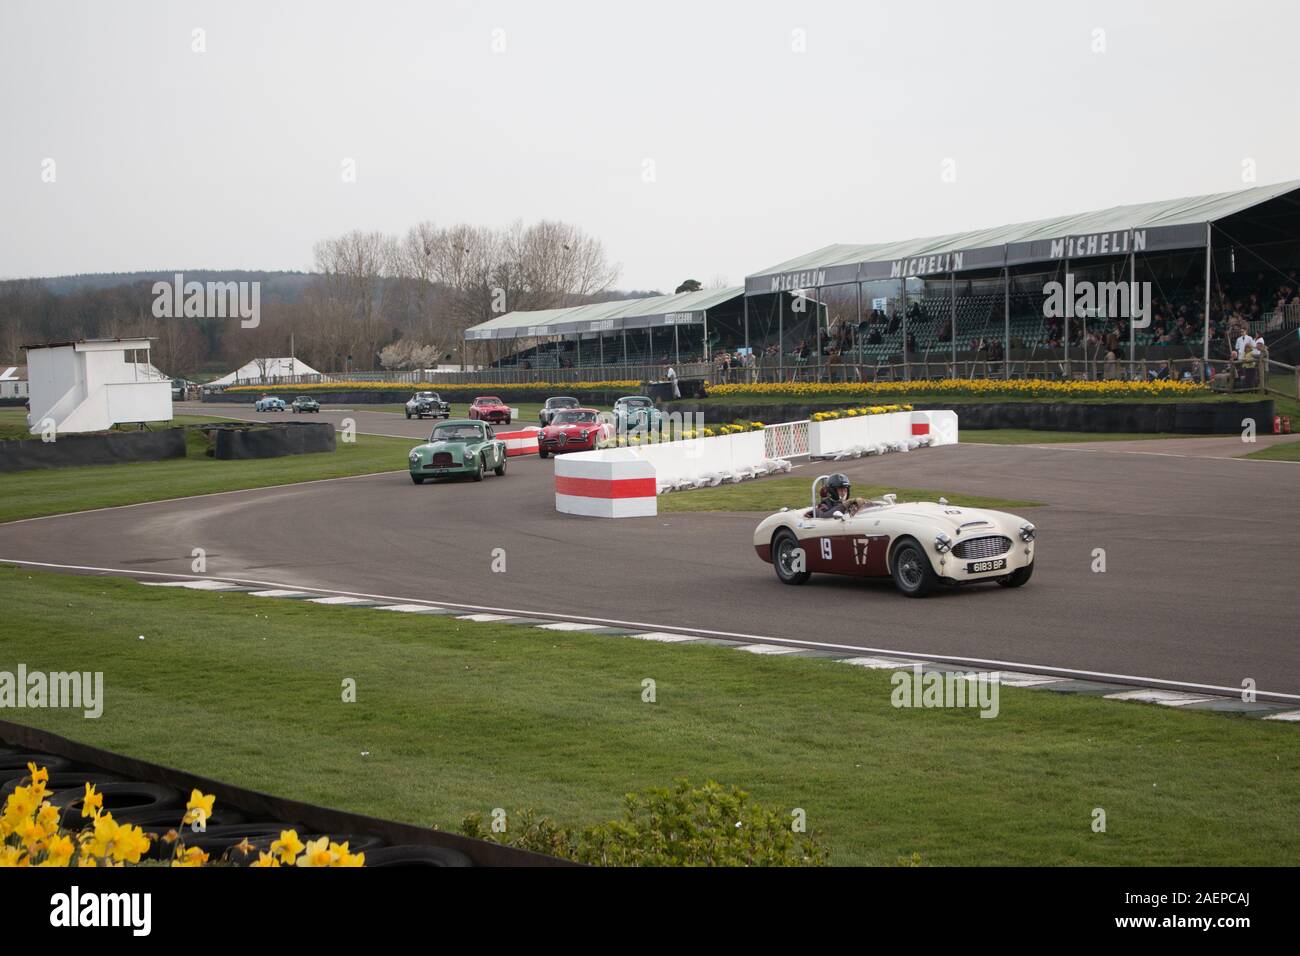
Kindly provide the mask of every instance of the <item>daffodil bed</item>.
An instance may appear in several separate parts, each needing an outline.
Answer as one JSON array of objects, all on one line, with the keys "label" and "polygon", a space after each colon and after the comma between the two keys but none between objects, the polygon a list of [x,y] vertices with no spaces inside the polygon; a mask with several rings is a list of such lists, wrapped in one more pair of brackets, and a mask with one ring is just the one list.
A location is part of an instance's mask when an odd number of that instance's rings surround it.
[{"label": "daffodil bed", "polygon": [[[61,810],[50,801],[48,769],[28,762],[28,774],[6,799],[0,817],[0,868],[25,867],[116,867],[143,864],[155,840],[139,826],[114,820],[112,813],[103,809],[103,796],[87,781],[80,803],[80,817],[84,824],[72,830],[61,821]],[[289,829],[248,864],[253,867],[363,867],[364,853],[351,853],[347,842],[339,844],[323,836],[304,845],[295,830]],[[171,867],[199,867],[211,863],[234,863],[237,854],[251,855],[255,848],[246,840],[226,851],[218,861],[211,861],[209,853],[185,843],[186,828],[202,827],[211,816],[216,797],[194,789],[183,813],[177,819],[177,826],[160,837],[168,847],[166,858]]]},{"label": "daffodil bed", "polygon": [[338,381],[305,385],[240,385],[226,388],[223,393],[247,394],[252,393],[276,395],[285,393],[306,394],[340,392],[437,391],[442,397],[453,396],[465,397],[525,391],[551,391],[558,395],[567,395],[591,391],[617,391],[638,394],[644,384],[636,380],[610,380],[606,381],[553,383],[542,381],[522,383],[449,383],[427,382],[411,383],[375,381]]},{"label": "daffodil bed", "polygon": [[707,398],[761,397],[779,401],[804,401],[820,398],[847,400],[897,399],[918,397],[999,400],[1049,399],[1056,401],[1132,400],[1164,399],[1189,400],[1218,397],[1212,390],[1199,384],[1176,381],[1153,381],[1149,382],[970,379],[943,379],[864,383],[821,383],[817,382],[743,383],[707,385]]},{"label": "daffodil bed", "polygon": [[[22,721],[90,744],[294,799],[453,831],[470,814],[528,807],[573,827],[619,817],[622,794],[686,776],[742,786],[766,807],[803,808],[837,864],[883,864],[916,851],[930,864],[1272,865],[1293,863],[1300,854],[1300,735],[1284,724],[1004,687],[998,720],[950,709],[894,709],[889,674],[822,660],[759,656],[706,645],[685,646],[508,625],[141,586],[126,580],[0,569],[0,644],[6,660],[46,670],[77,668],[105,671],[104,714],[94,721],[67,710],[23,710]],[[1108,833],[1091,832],[1091,809],[1107,808]],[[356,703],[340,701],[340,680],[356,679]],[[641,701],[644,677],[656,679],[658,704]]]}]

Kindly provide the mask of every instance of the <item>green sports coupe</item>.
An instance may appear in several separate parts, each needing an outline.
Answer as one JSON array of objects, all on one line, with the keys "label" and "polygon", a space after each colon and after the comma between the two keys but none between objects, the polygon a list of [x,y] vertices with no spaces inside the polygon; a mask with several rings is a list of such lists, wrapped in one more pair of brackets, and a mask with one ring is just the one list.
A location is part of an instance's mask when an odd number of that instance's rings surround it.
[{"label": "green sports coupe", "polygon": [[412,449],[409,455],[409,468],[412,481],[420,485],[425,479],[462,476],[468,476],[477,481],[483,480],[486,471],[490,469],[498,476],[505,475],[507,463],[506,442],[494,438],[491,426],[484,422],[473,420],[448,420],[435,426],[428,442]]}]

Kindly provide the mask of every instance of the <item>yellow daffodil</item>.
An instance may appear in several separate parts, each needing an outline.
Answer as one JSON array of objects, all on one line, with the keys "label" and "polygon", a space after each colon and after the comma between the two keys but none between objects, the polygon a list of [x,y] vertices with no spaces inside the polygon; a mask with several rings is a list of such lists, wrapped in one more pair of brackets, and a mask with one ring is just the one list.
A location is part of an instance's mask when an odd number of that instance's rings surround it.
[{"label": "yellow daffodil", "polygon": [[258,860],[249,865],[252,868],[267,868],[280,867],[281,865],[276,856],[262,850],[259,854]]},{"label": "yellow daffodil", "polygon": [[102,809],[103,803],[103,795],[97,792],[95,786],[88,782],[85,785],[85,791],[82,801],[81,815],[83,818],[95,816]]},{"label": "yellow daffodil", "polygon": [[190,847],[185,850],[183,854],[177,855],[171,862],[171,867],[183,867],[187,868],[200,867],[209,860],[209,855],[198,847]]},{"label": "yellow daffodil", "polygon": [[204,795],[199,789],[193,789],[186,807],[186,813],[182,821],[183,824],[206,823],[206,820],[210,817],[215,799],[215,795]]},{"label": "yellow daffodil", "polygon": [[147,852],[152,842],[150,838],[137,826],[127,824],[119,827],[111,852],[114,860],[120,862],[138,863],[142,855]]},{"label": "yellow daffodil", "polygon": [[271,852],[277,855],[284,864],[292,865],[299,854],[304,849],[304,845],[301,841],[296,831],[291,829],[282,831],[279,839],[273,842],[271,846]]},{"label": "yellow daffodil", "polygon": [[0,844],[0,868],[14,868],[28,865],[26,852],[22,848],[3,844]]},{"label": "yellow daffodil", "polygon": [[39,865],[43,867],[67,867],[75,850],[75,846],[72,840],[66,835],[59,835],[50,840],[46,847],[46,857]]},{"label": "yellow daffodil", "polygon": [[329,837],[322,837],[308,842],[303,853],[297,860],[296,865],[300,867],[330,867],[336,859],[336,854],[331,851]]}]

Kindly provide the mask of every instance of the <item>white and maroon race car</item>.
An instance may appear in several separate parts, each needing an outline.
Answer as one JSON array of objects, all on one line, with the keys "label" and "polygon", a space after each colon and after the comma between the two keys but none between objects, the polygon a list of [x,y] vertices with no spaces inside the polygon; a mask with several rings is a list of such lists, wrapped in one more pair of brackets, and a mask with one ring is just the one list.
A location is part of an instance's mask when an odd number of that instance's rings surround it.
[{"label": "white and maroon race car", "polygon": [[496,396],[481,396],[475,398],[469,409],[468,417],[473,420],[479,420],[495,424],[500,423],[508,425],[511,421],[511,409]]},{"label": "white and maroon race car", "polygon": [[942,584],[957,585],[994,581],[1005,587],[1018,587],[1029,581],[1033,570],[1036,531],[1032,523],[1010,513],[950,505],[947,501],[898,503],[892,493],[879,500],[847,499],[844,510],[822,517],[816,512],[823,483],[833,476],[821,476],[814,481],[812,508],[784,509],[763,520],[754,531],[753,543],[759,558],[774,565],[777,577],[785,584],[803,585],[814,572],[878,578],[891,577],[899,591],[910,597],[923,597]]},{"label": "white and maroon race car", "polygon": [[585,451],[594,449],[614,435],[614,425],[603,419],[598,410],[587,408],[561,408],[554,413],[550,424],[543,428],[538,437],[538,447],[539,457],[546,458],[553,454],[575,451]]}]

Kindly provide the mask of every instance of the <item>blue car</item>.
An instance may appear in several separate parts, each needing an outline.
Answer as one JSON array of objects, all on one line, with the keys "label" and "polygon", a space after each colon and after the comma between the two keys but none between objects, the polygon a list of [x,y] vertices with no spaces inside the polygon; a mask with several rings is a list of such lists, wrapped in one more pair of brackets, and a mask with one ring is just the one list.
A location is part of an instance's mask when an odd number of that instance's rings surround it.
[{"label": "blue car", "polygon": [[260,412],[281,412],[286,410],[286,404],[283,399],[276,397],[264,396],[255,402],[255,411]]}]

